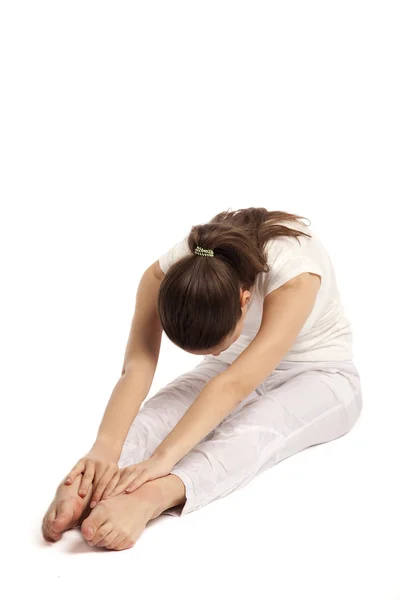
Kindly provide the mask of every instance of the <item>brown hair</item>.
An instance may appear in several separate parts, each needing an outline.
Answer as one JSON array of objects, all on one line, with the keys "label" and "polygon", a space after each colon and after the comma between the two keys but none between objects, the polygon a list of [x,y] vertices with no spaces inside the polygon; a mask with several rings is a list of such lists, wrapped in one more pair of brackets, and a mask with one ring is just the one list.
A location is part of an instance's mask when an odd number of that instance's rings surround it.
[{"label": "brown hair", "polygon": [[[242,314],[240,303],[240,288],[247,290],[253,286],[259,272],[269,272],[268,259],[264,247],[269,239],[280,236],[291,236],[296,238],[300,235],[312,237],[308,234],[280,224],[280,221],[297,221],[305,217],[282,211],[269,211],[265,208],[250,207],[233,211],[229,209],[219,213],[207,223],[193,226],[188,236],[188,246],[192,253],[177,260],[169,269],[160,286],[158,298],[158,310],[162,326],[166,335],[174,344],[187,351],[206,351],[217,346],[233,333]],[[213,256],[200,256],[194,253],[196,246],[215,251]]]}]

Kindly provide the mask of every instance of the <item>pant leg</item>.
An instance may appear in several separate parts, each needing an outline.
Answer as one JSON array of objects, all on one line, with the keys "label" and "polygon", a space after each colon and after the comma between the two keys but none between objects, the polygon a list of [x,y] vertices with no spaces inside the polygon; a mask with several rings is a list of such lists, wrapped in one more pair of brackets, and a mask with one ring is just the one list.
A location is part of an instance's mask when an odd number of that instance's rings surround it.
[{"label": "pant leg", "polygon": [[134,420],[126,436],[118,463],[120,469],[143,461],[150,457],[156,449],[181,418],[200,393],[203,388],[213,377],[227,368],[228,364],[218,361],[210,361],[206,356],[195,368],[180,375],[144,402]]},{"label": "pant leg", "polygon": [[181,478],[186,488],[186,501],[183,506],[173,507],[162,513],[174,516],[183,516],[247,484],[253,477],[286,458],[310,446],[330,441],[347,433],[358,419],[362,407],[360,389],[357,383],[358,373],[347,360],[334,363],[282,363],[266,381],[249,396],[213,430],[210,435],[199,443],[175,465],[171,472]]}]

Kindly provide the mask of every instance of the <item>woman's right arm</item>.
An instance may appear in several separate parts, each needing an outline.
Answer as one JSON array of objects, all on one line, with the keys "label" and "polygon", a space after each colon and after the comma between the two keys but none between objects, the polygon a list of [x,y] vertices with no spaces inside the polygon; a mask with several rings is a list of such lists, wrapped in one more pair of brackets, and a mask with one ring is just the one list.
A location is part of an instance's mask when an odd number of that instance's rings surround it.
[{"label": "woman's right arm", "polygon": [[124,357],[121,375],[113,390],[99,427],[94,447],[104,449],[116,456],[115,460],[119,459],[124,441],[130,427],[149,391],[154,377],[160,350],[162,330],[157,308],[157,301],[160,284],[164,275],[157,260],[142,275],[136,294],[136,304]]}]

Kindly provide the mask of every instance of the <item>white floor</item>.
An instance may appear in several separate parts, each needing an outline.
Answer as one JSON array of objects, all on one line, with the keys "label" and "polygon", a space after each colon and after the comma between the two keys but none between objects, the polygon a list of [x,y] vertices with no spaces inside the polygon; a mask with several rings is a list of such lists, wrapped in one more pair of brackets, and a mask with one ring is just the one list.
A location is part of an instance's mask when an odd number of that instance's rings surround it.
[{"label": "white floor", "polygon": [[[399,147],[400,121],[398,2],[357,0],[272,2],[227,0],[127,2],[21,1],[0,3],[0,122],[1,280],[0,343],[1,551],[0,599],[9,600],[34,597],[62,600],[149,599],[400,600],[399,550],[400,530],[399,460],[400,456],[398,250]],[[69,531],[54,545],[41,539],[41,520],[60,480],[92,445],[107,401],[120,374],[139,281],[146,268],[186,234],[192,225],[206,222],[218,212],[254,206],[294,212],[309,219],[330,252],[346,312],[354,326],[355,357],[363,382],[364,410],[354,429],[341,439],[303,451],[261,474],[244,488],[180,519],[165,515],[151,523],[131,551],[114,552],[88,547],[79,530]],[[198,361],[163,342],[152,391]]]},{"label": "white floor", "polygon": [[295,598],[334,600],[394,600],[400,597],[398,569],[399,508],[397,424],[379,412],[373,393],[385,393],[385,387],[376,388],[367,375],[363,415],[350,433],[330,443],[310,448],[282,462],[254,479],[245,487],[182,518],[163,515],[150,523],[133,549],[116,552],[88,547],[78,529],[65,533],[61,541],[51,544],[41,539],[40,522],[58,478],[42,468],[37,468],[37,478],[33,477],[35,452],[26,454],[28,470],[15,494],[3,494],[10,518],[5,522],[7,534],[4,545],[8,557],[17,555],[20,574],[12,583],[15,591],[27,583],[46,597],[70,598],[123,596],[193,598],[242,598],[246,595],[284,600]]}]

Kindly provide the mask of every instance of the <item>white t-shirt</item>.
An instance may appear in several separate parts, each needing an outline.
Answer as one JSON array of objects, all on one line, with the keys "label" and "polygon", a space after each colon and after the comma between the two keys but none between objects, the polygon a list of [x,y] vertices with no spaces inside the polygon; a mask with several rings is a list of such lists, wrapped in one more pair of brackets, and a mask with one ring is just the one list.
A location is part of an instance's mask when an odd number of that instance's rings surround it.
[{"label": "white t-shirt", "polygon": [[[264,297],[294,277],[303,272],[318,273],[321,277],[321,285],[312,311],[294,343],[282,360],[291,361],[329,361],[353,359],[352,345],[353,339],[352,327],[344,312],[337,286],[334,269],[328,253],[315,233],[304,222],[280,221],[285,225],[292,228],[305,231],[313,238],[282,236],[270,239],[266,244],[267,260],[270,269],[269,273],[259,273],[256,278],[253,294],[248,306],[242,333],[236,342],[219,354],[218,358],[230,364],[249,344],[258,332],[261,323]],[[159,258],[160,267],[165,274],[172,264],[190,252],[187,242],[187,235]]]}]

